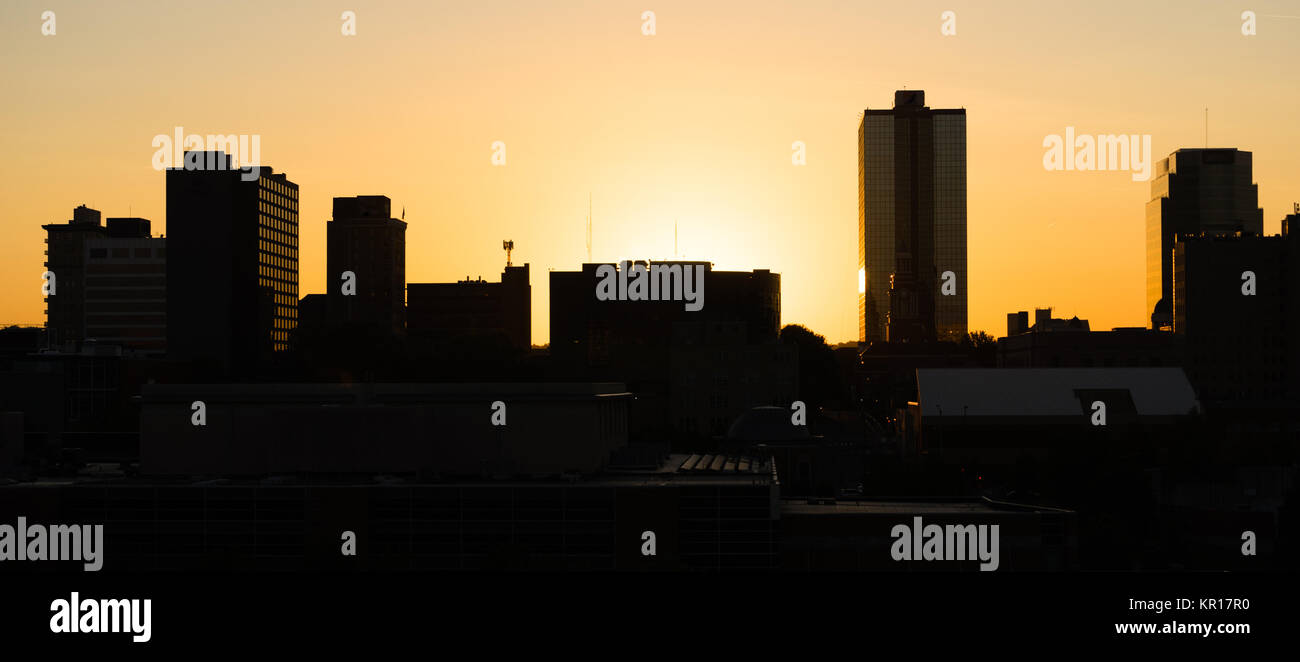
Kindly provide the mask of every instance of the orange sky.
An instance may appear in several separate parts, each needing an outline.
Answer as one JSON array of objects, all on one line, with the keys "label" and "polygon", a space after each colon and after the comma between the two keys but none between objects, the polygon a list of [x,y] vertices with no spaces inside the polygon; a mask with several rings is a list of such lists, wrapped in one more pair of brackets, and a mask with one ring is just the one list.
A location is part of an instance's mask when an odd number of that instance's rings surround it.
[{"label": "orange sky", "polygon": [[[1267,233],[1300,197],[1300,85],[1300,11],[1289,1],[1254,2],[1258,35],[1242,36],[1241,6],[1214,1],[1049,3],[805,1],[792,3],[674,1],[506,2],[67,2],[11,0],[0,5],[0,155],[0,230],[0,322],[42,322],[43,223],[65,222],[82,202],[110,216],[142,215],[165,233],[165,178],[150,165],[156,133],[259,134],[262,161],[301,185],[301,293],[324,289],[325,226],[334,195],[382,194],[407,211],[409,283],[500,276],[503,238],[515,240],[515,262],[533,265],[533,343],[548,340],[548,269],[575,270],[584,259],[588,192],[595,198],[594,259],[672,258],[675,219],[681,258],[712,260],[719,269],[769,268],[782,274],[783,323],[803,323],[834,342],[856,339],[857,115],[865,107],[888,108],[895,88],[925,89],[929,106],[968,109],[969,327],[1002,335],[1006,312],[1053,304],[1061,315],[1087,317],[1097,329],[1144,324],[1144,215],[1150,187],[1122,172],[1046,172],[1042,139],[1073,125],[1079,133],[1150,134],[1155,158],[1204,143],[1204,109],[1209,107],[1209,144],[1252,150]],[[791,142],[807,144],[807,166],[791,166]],[[357,36],[339,34],[344,9],[357,15]],[[957,15],[957,36],[940,35],[941,12]],[[506,166],[491,166],[491,143],[506,142]],[[41,12],[55,11],[56,35],[41,36]],[[655,11],[655,36],[641,34],[645,10]]]}]

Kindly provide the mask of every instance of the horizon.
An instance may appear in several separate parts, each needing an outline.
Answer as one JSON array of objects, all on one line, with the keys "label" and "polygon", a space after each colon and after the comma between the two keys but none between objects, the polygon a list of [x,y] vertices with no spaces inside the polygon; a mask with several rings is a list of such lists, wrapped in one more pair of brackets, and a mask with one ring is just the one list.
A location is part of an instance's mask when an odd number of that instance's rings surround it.
[{"label": "horizon", "polygon": [[[588,261],[585,236],[589,194],[593,211],[593,262],[650,259],[704,260],[721,270],[767,269],[782,276],[782,325],[801,324],[835,344],[857,340],[856,119],[864,109],[889,109],[895,89],[925,90],[930,108],[966,108],[970,330],[1004,336],[1006,313],[1051,306],[1059,317],[1088,319],[1095,330],[1146,325],[1144,215],[1151,185],[1124,172],[1057,172],[1044,169],[1044,139],[1061,133],[1150,135],[1152,163],[1181,148],[1226,147],[1252,152],[1265,234],[1273,235],[1299,195],[1300,131],[1290,113],[1300,99],[1284,63],[1297,61],[1296,20],[1281,13],[1282,2],[1256,3],[1260,33],[1244,38],[1238,9],[1203,3],[1102,4],[1075,8],[978,7],[965,1],[915,7],[857,7],[826,1],[791,10],[777,4],[656,2],[655,35],[643,35],[642,6],[625,3],[536,7],[512,1],[451,8],[355,2],[357,35],[340,36],[340,7],[233,5],[181,8],[161,3],[58,8],[20,1],[0,10],[10,63],[2,82],[11,91],[0,136],[10,239],[0,250],[0,322],[42,324],[42,224],[66,222],[80,203],[109,216],[150,218],[154,235],[167,234],[164,178],[151,164],[158,134],[260,135],[262,163],[301,187],[299,296],[325,291],[325,230],[334,196],[384,195],[407,214],[407,283],[497,280],[506,262],[499,242],[515,240],[513,261],[544,273],[571,270]],[[549,343],[549,291],[545,276],[532,279],[533,345]],[[263,47],[247,62],[227,46],[231,34]],[[940,13],[951,8],[960,17],[956,36],[940,35]],[[40,15],[47,8],[58,12],[57,35],[42,36]],[[806,145],[806,166],[791,165],[793,142]],[[505,145],[506,164],[492,165],[498,140]]]}]

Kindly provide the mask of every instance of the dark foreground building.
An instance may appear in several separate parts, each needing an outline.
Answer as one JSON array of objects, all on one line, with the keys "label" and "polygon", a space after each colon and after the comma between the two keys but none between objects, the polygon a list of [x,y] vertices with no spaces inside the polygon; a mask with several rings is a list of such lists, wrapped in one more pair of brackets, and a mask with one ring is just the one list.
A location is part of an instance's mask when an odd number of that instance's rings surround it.
[{"label": "dark foreground building", "polygon": [[243,181],[244,171],[230,169],[230,156],[220,152],[201,152],[206,169],[169,168],[166,173],[168,242],[167,307],[169,359],[193,363],[199,371],[221,376],[254,374],[277,352],[286,350],[297,322],[298,294],[298,185],[265,166],[254,180]]},{"label": "dark foreground building", "polygon": [[408,328],[414,342],[423,346],[435,356],[444,357],[454,356],[458,352],[499,351],[503,349],[525,352],[531,348],[531,289],[529,264],[519,266],[505,265],[500,282],[467,279],[453,283],[412,283],[406,286],[409,315]]},{"label": "dark foreground building", "polygon": [[[689,440],[675,447],[680,450],[700,449],[699,443],[724,434],[735,418],[756,405],[788,406],[797,396],[798,372],[796,348],[780,343],[780,275],[767,270],[741,271],[714,271],[710,262],[650,262],[612,264],[584,264],[580,272],[550,272],[550,352],[555,368],[578,378],[618,380],[637,395],[632,411],[633,429],[657,444],[667,438]],[[702,273],[703,284],[692,281],[694,288],[681,287],[680,297],[662,296],[657,300],[603,300],[596,295],[602,268],[631,283],[642,269],[662,293],[676,293],[674,275]]]},{"label": "dark foreground building", "polygon": [[[104,524],[104,572],[339,571],[428,571],[477,569],[743,571],[777,569],[978,571],[978,562],[894,562],[890,552],[892,527],[922,517],[928,522],[1000,526],[999,571],[1070,569],[1075,561],[1071,512],[980,500],[806,502],[781,500],[779,479],[770,462],[752,456],[664,455],[651,466],[613,467],[595,475],[531,479],[431,481],[389,476],[327,481],[284,477],[257,479],[129,478],[107,475],[54,482],[27,482],[0,486],[0,521],[12,523],[19,514],[34,523],[67,522]],[[28,565],[7,562],[0,572],[81,572],[80,563]],[[358,553],[349,557],[339,553],[345,531],[354,535]]]},{"label": "dark foreground building", "polygon": [[[326,283],[328,300],[333,304],[333,318],[328,320],[331,325],[368,325],[387,335],[396,336],[404,333],[406,324],[405,293],[406,280],[405,263],[405,236],[407,225],[403,220],[391,218],[391,200],[385,196],[334,197],[332,220],[327,223],[327,264]],[[347,297],[342,294],[345,273],[351,273],[353,290]]]},{"label": "dark foreground building", "polygon": [[[144,386],[141,420],[141,473],[153,475],[373,474],[377,473],[464,476],[552,475],[567,472],[594,472],[605,466],[612,452],[627,444],[626,400],[631,396],[618,384],[299,384],[152,384]],[[202,402],[203,425],[196,425],[199,406]]]}]

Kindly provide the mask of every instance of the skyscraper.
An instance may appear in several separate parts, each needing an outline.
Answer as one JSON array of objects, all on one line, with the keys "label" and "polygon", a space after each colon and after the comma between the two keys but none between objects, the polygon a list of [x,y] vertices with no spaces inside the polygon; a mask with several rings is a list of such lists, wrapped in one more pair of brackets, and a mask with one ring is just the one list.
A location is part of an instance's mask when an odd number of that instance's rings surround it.
[{"label": "skyscraper", "polygon": [[201,157],[209,164],[225,164],[225,168],[192,169],[172,168],[166,172],[168,249],[167,272],[167,345],[169,358],[186,361],[225,374],[248,374],[275,352],[285,350],[297,321],[298,289],[298,185],[263,165],[255,180],[244,181],[245,171],[229,169],[229,155],[211,151]]},{"label": "skyscraper", "polygon": [[[326,285],[329,296],[336,304],[337,323],[372,325],[389,334],[397,335],[404,332],[406,324],[405,301],[405,222],[391,217],[391,200],[385,196],[358,196],[333,198],[333,220],[327,223],[327,264]],[[341,296],[342,274],[350,271],[354,277],[355,295]]]},{"label": "skyscraper", "polygon": [[1252,153],[1231,148],[1199,149],[1184,148],[1155,163],[1155,176],[1151,182],[1151,198],[1146,207],[1146,301],[1153,328],[1169,327],[1172,322],[1172,253],[1177,235],[1226,235],[1238,232],[1262,235],[1262,210],[1258,205],[1258,186],[1252,182]]},{"label": "skyscraper", "polygon": [[896,91],[894,107],[889,110],[865,110],[858,130],[859,156],[859,335],[862,342],[882,341],[905,342],[960,339],[967,331],[966,155],[966,110],[927,108],[922,90]]}]

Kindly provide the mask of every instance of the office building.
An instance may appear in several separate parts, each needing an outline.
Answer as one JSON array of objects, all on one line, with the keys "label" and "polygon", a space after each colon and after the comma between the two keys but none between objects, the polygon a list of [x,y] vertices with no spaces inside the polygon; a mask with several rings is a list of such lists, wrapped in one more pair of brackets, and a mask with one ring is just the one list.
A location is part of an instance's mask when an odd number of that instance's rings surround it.
[{"label": "office building", "polygon": [[465,347],[468,342],[478,347],[498,346],[526,352],[531,347],[531,292],[529,264],[520,266],[506,265],[499,282],[489,282],[482,279],[466,279],[452,283],[410,283],[407,287],[409,333],[418,340],[432,341],[435,354],[442,354],[443,348]]},{"label": "office building", "polygon": [[109,218],[106,223],[107,237],[86,240],[84,304],[85,316],[85,340],[101,345],[115,345],[134,352],[160,355],[166,351],[166,238],[150,236],[150,220],[140,218]]},{"label": "office building", "polygon": [[201,158],[208,163],[225,164],[225,168],[198,170],[171,168],[166,172],[169,258],[167,262],[168,354],[171,359],[190,362],[199,370],[226,374],[254,372],[276,352],[286,350],[297,322],[298,290],[298,185],[263,165],[256,179],[244,182],[245,171],[229,169],[230,156],[210,151]]},{"label": "office building", "polygon": [[[335,305],[336,324],[353,325],[362,324],[376,326],[393,335],[399,335],[405,331],[406,322],[405,305],[405,221],[391,217],[391,200],[385,196],[358,196],[333,198],[333,220],[327,223],[327,267],[326,282],[328,294]],[[352,272],[354,295],[343,296],[344,272]]]},{"label": "office building", "polygon": [[[674,341],[674,326],[681,323],[694,327],[693,331],[678,332],[678,336],[702,333],[704,325],[735,322],[742,326],[735,337],[737,343],[750,344],[778,341],[780,329],[780,275],[765,269],[743,272],[714,271],[709,262],[668,261],[654,264],[665,268],[703,269],[702,308],[696,311],[687,310],[682,299],[663,299],[655,301],[599,300],[596,295],[598,263],[583,264],[580,272],[550,271],[550,323],[551,353],[558,361],[591,367],[638,363],[664,368],[667,350]],[[619,272],[636,265],[650,269],[652,265],[642,262],[611,265]]]},{"label": "office building", "polygon": [[1109,331],[1090,331],[1085,328],[1067,328],[1046,331],[1030,330],[997,339],[996,367],[1003,368],[1150,367],[1180,366],[1182,358],[1179,342],[1172,334],[1144,328],[1116,328]]},{"label": "office building", "polygon": [[45,269],[54,274],[53,295],[45,297],[47,338],[50,345],[60,347],[73,346],[84,337],[85,244],[88,240],[106,236],[106,230],[101,224],[101,213],[82,204],[74,209],[73,219],[64,224],[48,224],[41,226],[47,232]]},{"label": "office building", "polygon": [[1258,187],[1252,180],[1252,153],[1235,149],[1198,149],[1184,148],[1155,163],[1155,175],[1151,182],[1151,198],[1146,207],[1146,295],[1147,311],[1152,317],[1152,328],[1165,329],[1171,325],[1172,297],[1172,252],[1177,235],[1209,235],[1239,233],[1262,234],[1262,210],[1258,204]]},{"label": "office building", "polygon": [[1264,237],[1245,234],[1180,236],[1173,249],[1173,331],[1185,344],[1187,371],[1201,399],[1212,407],[1293,409],[1300,396],[1300,343],[1294,330],[1300,327],[1300,249],[1294,234]]},{"label": "office building", "polygon": [[858,142],[859,160],[859,333],[861,342],[915,342],[962,339],[967,330],[966,110],[927,108],[923,90],[896,91],[892,110],[865,110],[859,128]]},{"label": "office building", "polygon": [[46,268],[55,274],[55,295],[47,298],[47,335],[49,347],[76,353],[82,344],[92,342],[98,346],[112,345],[131,352],[160,354],[165,351],[166,307],[166,239],[150,236],[150,220],[141,218],[110,218],[102,226],[100,212],[82,205],[74,209],[74,219],[68,223],[45,225],[49,247]]},{"label": "office building", "polygon": [[630,414],[640,441],[680,440],[677,449],[685,450],[724,434],[734,418],[756,405],[788,406],[798,391],[797,354],[791,346],[780,345],[780,275],[764,269],[751,271],[715,271],[709,262],[610,263],[619,279],[629,270],[643,267],[663,273],[703,273],[703,286],[696,286],[703,307],[688,311],[685,299],[633,300],[601,300],[596,296],[601,264],[584,264],[579,272],[550,271],[550,354],[557,369],[585,378],[616,379],[626,383],[637,396]]}]

